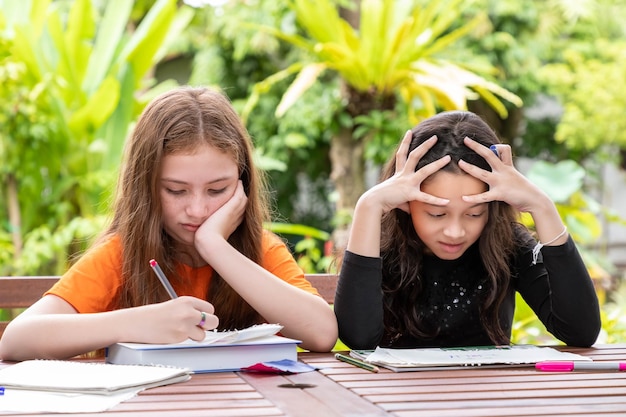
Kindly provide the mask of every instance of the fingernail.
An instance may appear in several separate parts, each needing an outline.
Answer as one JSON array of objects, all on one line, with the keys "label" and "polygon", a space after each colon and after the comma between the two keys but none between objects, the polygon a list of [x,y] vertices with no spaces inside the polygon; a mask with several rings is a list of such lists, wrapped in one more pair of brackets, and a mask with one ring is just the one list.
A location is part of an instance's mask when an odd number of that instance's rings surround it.
[{"label": "fingernail", "polygon": [[490,149],[496,156],[497,157],[499,158],[499,155],[496,145],[492,145],[491,144]]}]

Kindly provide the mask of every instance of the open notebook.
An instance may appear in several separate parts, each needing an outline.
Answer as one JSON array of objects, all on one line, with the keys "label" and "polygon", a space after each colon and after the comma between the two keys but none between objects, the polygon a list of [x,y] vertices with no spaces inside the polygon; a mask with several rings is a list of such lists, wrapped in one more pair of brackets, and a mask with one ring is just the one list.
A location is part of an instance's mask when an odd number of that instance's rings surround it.
[{"label": "open notebook", "polygon": [[189,380],[191,371],[188,369],[158,366],[122,365],[77,361],[47,360],[28,360],[0,369],[0,385],[8,389],[21,389],[37,391],[110,395],[126,391],[135,391]]},{"label": "open notebook", "polygon": [[591,361],[591,358],[568,352],[562,352],[550,347],[544,347],[529,345],[512,345],[510,346],[488,346],[444,348],[422,348],[406,349],[376,348],[376,350],[351,350],[350,355],[356,358],[397,372],[454,369],[480,366],[484,367],[531,366],[540,361],[557,361],[562,360]]}]

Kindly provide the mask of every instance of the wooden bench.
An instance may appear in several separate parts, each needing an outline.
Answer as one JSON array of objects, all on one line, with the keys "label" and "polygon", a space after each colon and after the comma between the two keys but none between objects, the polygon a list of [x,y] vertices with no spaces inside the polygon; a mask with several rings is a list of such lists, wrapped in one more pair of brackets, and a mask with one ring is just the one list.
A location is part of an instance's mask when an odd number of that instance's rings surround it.
[{"label": "wooden bench", "polygon": [[326,301],[330,304],[334,304],[334,299],[337,286],[338,279],[338,275],[334,274],[305,274],[305,276],[312,286],[316,288],[322,297]]},{"label": "wooden bench", "polygon": [[[59,278],[58,276],[19,276],[15,277],[0,277],[0,309],[20,309],[27,308],[38,300]],[[0,336],[2,335],[9,321],[3,319],[0,323]]]},{"label": "wooden bench", "polygon": [[[14,277],[0,277],[0,309],[20,309],[27,308],[41,298],[44,292],[51,288],[58,280],[59,276],[18,276]],[[331,305],[334,301],[334,296],[338,277],[334,274],[305,274],[306,277],[319,292],[322,297]],[[7,320],[0,320],[0,336],[2,335],[9,321]]]}]

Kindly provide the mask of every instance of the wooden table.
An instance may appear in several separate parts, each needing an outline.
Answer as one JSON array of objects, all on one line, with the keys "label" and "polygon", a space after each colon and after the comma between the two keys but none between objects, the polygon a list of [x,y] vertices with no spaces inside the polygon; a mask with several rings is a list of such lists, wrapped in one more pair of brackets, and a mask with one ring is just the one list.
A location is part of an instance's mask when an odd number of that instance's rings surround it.
[{"label": "wooden table", "polygon": [[[104,413],[97,413],[92,416],[144,417],[229,416],[392,416],[404,417],[433,416],[551,416],[564,415],[587,416],[626,415],[626,372],[595,372],[549,373],[539,372],[531,368],[477,368],[456,370],[395,373],[383,369],[377,374],[335,360],[332,354],[305,353],[300,356],[301,360],[322,369],[318,372],[282,376],[233,372],[195,375],[187,382],[148,390]],[[589,356],[595,360],[626,361],[626,345],[608,345],[587,349],[569,348],[565,350]]]}]

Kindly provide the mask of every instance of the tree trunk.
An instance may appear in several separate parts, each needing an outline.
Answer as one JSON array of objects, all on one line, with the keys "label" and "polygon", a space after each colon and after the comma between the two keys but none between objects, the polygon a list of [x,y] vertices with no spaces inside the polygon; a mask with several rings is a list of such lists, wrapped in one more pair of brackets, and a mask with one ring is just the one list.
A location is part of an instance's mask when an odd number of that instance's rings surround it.
[{"label": "tree trunk", "polygon": [[333,232],[333,239],[335,254],[340,256],[347,245],[348,235],[354,209],[356,203],[365,190],[364,169],[365,171],[364,152],[364,141],[354,139],[352,129],[343,128],[332,137],[330,150],[331,170],[330,177],[333,183],[337,197],[335,217],[337,223]]}]

